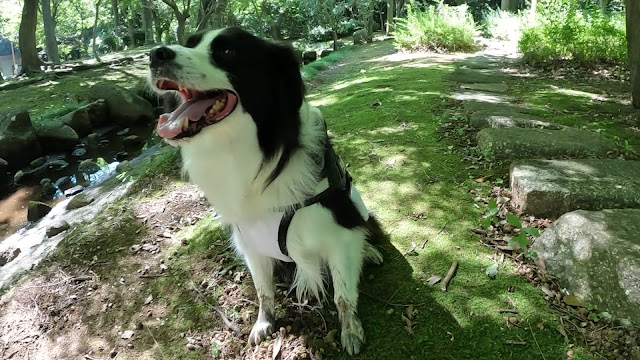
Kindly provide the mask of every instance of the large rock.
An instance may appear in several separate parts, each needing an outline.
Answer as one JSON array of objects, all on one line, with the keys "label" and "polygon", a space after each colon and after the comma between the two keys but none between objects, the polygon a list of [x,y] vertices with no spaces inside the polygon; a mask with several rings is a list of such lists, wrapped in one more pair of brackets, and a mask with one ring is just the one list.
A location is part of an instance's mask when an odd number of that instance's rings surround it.
[{"label": "large rock", "polygon": [[640,209],[617,209],[592,212],[580,210],[568,213],[561,217],[537,239],[532,248],[544,262],[548,272],[557,278],[561,286],[588,304],[595,305],[599,311],[607,311],[616,318],[630,320],[636,324],[640,323],[640,236]]},{"label": "large rock", "polygon": [[598,210],[610,208],[640,208],[640,161],[632,161],[608,159],[584,159],[582,160],[532,160],[514,163],[511,168],[511,176],[510,181],[512,201],[518,211],[539,217],[556,217],[567,212],[580,209],[587,210]]},{"label": "large rock", "polygon": [[33,128],[29,114],[26,110],[15,110],[7,112],[0,113],[0,157],[7,161],[10,167],[16,169],[28,164],[32,160],[38,157],[43,153],[35,133],[35,129]]},{"label": "large rock", "polygon": [[10,248],[0,252],[0,267],[15,259],[21,252],[21,248]]},{"label": "large rock", "polygon": [[145,99],[134,93],[122,87],[111,84],[100,84],[92,86],[89,90],[89,99],[92,101],[101,99],[105,100],[108,106],[111,119],[122,126],[129,126],[135,123],[147,121],[152,119],[154,110],[153,106]]},{"label": "large rock", "polygon": [[94,127],[98,127],[106,125],[108,122],[110,114],[109,113],[109,107],[104,99],[99,99],[83,107],[87,111],[90,123]]},{"label": "large rock", "polygon": [[51,207],[45,203],[34,201],[30,201],[28,204],[27,220],[31,222],[35,222],[39,220],[45,216],[51,211]]},{"label": "large rock", "polygon": [[317,55],[316,51],[305,51],[302,56],[303,63],[306,64],[307,64],[317,60]]},{"label": "large rock", "polygon": [[353,32],[353,39],[354,45],[359,45],[367,43],[368,39],[369,39],[367,30],[365,29],[361,29]]},{"label": "large rock", "polygon": [[90,121],[88,112],[86,108],[80,108],[57,119],[57,121],[70,127],[77,133],[79,137],[83,137],[91,133],[92,129],[92,124]]},{"label": "large rock", "polygon": [[561,126],[547,122],[542,118],[537,116],[515,112],[507,112],[486,110],[474,112],[470,116],[470,122],[476,129],[511,127],[532,128],[537,128],[558,130],[562,128]]},{"label": "large rock", "polygon": [[69,126],[56,121],[51,121],[39,126],[36,131],[38,139],[44,148],[51,151],[64,151],[72,149],[79,141],[79,137],[75,130]]},{"label": "large rock", "polygon": [[593,157],[605,157],[608,153],[617,149],[616,144],[598,133],[570,128],[564,128],[560,130],[515,128],[486,128],[477,133],[478,148],[484,153],[498,159],[522,159],[533,158],[554,159],[570,157],[578,158]]}]

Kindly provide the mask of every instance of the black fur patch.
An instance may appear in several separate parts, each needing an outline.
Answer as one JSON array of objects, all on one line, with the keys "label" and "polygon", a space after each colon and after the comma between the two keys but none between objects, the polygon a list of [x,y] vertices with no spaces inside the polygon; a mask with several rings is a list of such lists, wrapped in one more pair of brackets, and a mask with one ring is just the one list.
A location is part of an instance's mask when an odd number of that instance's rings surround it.
[{"label": "black fur patch", "polygon": [[357,208],[351,199],[348,192],[344,191],[337,191],[329,196],[323,198],[318,202],[323,206],[332,212],[335,221],[340,225],[348,229],[352,229],[356,227],[363,227],[366,225],[366,221],[361,216]]},{"label": "black fur patch", "polygon": [[260,39],[239,28],[229,28],[224,30],[213,39],[210,46],[212,64],[225,71],[244,108],[252,117],[257,127],[259,145],[264,157],[264,162],[271,160],[282,150],[281,156],[274,170],[269,176],[265,184],[266,188],[283,171],[291,156],[300,145],[299,139],[301,122],[299,111],[305,95],[305,88],[300,72],[300,62],[291,47]]},{"label": "black fur patch", "polygon": [[200,31],[202,32],[195,33],[189,36],[184,45],[185,47],[189,48],[193,48],[195,47],[201,42],[202,38],[206,32],[207,31]]}]

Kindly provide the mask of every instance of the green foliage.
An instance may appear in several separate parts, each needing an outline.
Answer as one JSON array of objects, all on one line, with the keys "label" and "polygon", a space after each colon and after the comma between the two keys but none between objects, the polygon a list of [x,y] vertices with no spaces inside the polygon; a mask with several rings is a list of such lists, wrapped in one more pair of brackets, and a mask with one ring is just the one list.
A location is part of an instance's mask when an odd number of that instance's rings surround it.
[{"label": "green foliage", "polygon": [[[508,245],[512,246],[516,245],[520,249],[526,249],[528,245],[528,235],[534,237],[540,236],[538,229],[533,227],[527,227],[523,228],[519,217],[509,212],[507,212],[505,217],[508,224],[512,226],[515,229],[520,229],[517,235],[513,237],[508,241]],[[488,209],[485,213],[483,218],[481,221],[481,226],[486,229],[493,225],[498,224],[500,220],[498,216],[500,209],[497,203],[496,199],[492,198],[488,204]],[[536,258],[537,254],[527,251],[525,254],[526,257]]]},{"label": "green foliage", "polygon": [[473,37],[476,31],[476,25],[466,5],[450,6],[443,4],[436,6],[429,6],[422,10],[414,3],[407,5],[407,17],[396,20],[395,42],[396,46],[403,49],[416,50],[438,50],[472,52],[475,48]]},{"label": "green foliage", "polygon": [[553,61],[570,60],[578,61],[586,65],[599,62],[619,64],[625,64],[627,60],[627,48],[625,22],[624,14],[618,13],[609,15],[602,14],[600,10],[594,7],[581,8],[578,2],[566,0],[550,0],[544,6],[540,6],[541,11],[537,18],[537,22],[524,29],[518,46],[523,55],[523,60],[532,63],[541,63]]},{"label": "green foliage", "polygon": [[515,14],[511,12],[494,9],[490,9],[483,10],[482,15],[481,27],[484,37],[492,38],[515,41],[520,40],[522,28],[526,21],[526,16],[522,13]]}]

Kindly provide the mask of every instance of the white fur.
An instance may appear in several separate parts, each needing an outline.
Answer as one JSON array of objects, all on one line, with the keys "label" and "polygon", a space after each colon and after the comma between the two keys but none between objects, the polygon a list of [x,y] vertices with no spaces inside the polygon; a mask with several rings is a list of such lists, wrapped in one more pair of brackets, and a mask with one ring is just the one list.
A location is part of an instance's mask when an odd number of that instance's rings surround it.
[{"label": "white fur", "polygon": [[[191,181],[201,188],[224,222],[233,229],[234,224],[254,221],[277,209],[298,203],[326,188],[327,180],[318,182],[314,159],[323,153],[322,140],[325,132],[321,112],[305,101],[300,109],[301,123],[300,148],[294,152],[281,174],[265,189],[265,181],[276,165],[279,155],[265,166],[258,142],[257,129],[250,115],[243,111],[241,97],[235,111],[220,122],[205,128],[195,137],[168,142],[181,148],[184,169]],[[340,313],[343,346],[351,353],[357,353],[364,342],[362,327],[356,315],[359,280],[363,258],[378,263],[382,261],[380,253],[367,243],[365,229],[346,229],[338,224],[330,211],[318,203],[298,210],[290,225],[287,240],[289,255],[297,265],[293,286],[298,297],[312,296],[321,299],[325,297],[325,268],[331,275],[335,292],[334,299]],[[192,49],[176,46],[171,47],[177,54],[176,60],[182,67],[174,79],[189,87],[202,90],[217,88],[233,90],[224,73],[209,63],[208,46],[219,31],[212,31],[206,35],[198,46]],[[272,332],[274,307],[273,270],[274,260],[258,254],[234,235],[236,249],[243,255],[252,274],[260,304],[259,317],[250,336],[250,343],[258,343]]]}]

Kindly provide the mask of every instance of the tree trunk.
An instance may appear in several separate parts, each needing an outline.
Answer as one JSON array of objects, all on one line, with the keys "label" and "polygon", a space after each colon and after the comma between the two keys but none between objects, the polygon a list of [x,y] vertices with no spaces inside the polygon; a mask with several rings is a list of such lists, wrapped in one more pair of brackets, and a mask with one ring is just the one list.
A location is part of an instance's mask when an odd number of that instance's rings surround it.
[{"label": "tree trunk", "polygon": [[626,0],[626,26],[629,62],[631,76],[632,98],[633,106],[640,109],[640,1],[636,0]]},{"label": "tree trunk", "polygon": [[152,13],[153,17],[156,41],[159,43],[163,43],[162,36],[164,29],[162,22],[162,21],[159,16],[157,10],[154,10]]},{"label": "tree trunk", "polygon": [[337,31],[335,28],[332,32],[333,44],[333,50],[336,51],[338,50],[338,42],[337,44],[338,38]]},{"label": "tree trunk", "polygon": [[130,13],[130,17],[127,20],[127,30],[130,41],[130,45],[132,49],[133,48],[136,47],[135,40],[135,26],[133,18]]},{"label": "tree trunk", "polygon": [[501,0],[501,10],[504,11],[509,11],[510,9],[510,0]]},{"label": "tree trunk", "polygon": [[43,21],[45,37],[45,44],[46,52],[48,57],[48,61],[55,63],[60,63],[60,58],[58,52],[57,40],[55,33],[55,22],[51,14],[50,0],[41,0],[42,9]]},{"label": "tree trunk", "polygon": [[535,21],[537,9],[537,0],[531,0],[530,11],[529,15],[529,19],[531,22]]},{"label": "tree trunk", "polygon": [[29,75],[37,72],[41,72],[40,66],[41,62],[37,56],[36,45],[36,32],[37,18],[38,4],[37,0],[24,0],[24,2],[19,31],[19,44],[22,60],[22,73]]},{"label": "tree trunk", "polygon": [[154,43],[153,34],[152,10],[149,0],[142,0],[141,4],[142,6],[142,20],[145,37],[145,45]]},{"label": "tree trunk", "polygon": [[217,0],[200,0],[199,3],[197,18],[197,27],[196,31],[200,31],[206,29],[208,24],[208,21],[215,7],[217,7]]},{"label": "tree trunk", "polygon": [[118,0],[111,0],[112,10],[112,15],[114,23],[114,26],[116,29],[119,28],[120,24],[119,8],[118,4]]},{"label": "tree trunk", "polygon": [[603,15],[607,13],[608,0],[599,0],[601,12]]},{"label": "tree trunk", "polygon": [[176,13],[176,16],[178,24],[176,34],[176,36],[180,45],[185,45],[186,41],[185,40],[185,25],[187,18],[187,17],[179,13]]},{"label": "tree trunk", "polygon": [[95,16],[93,28],[92,43],[92,50],[96,61],[101,62],[101,60],[98,53],[96,43],[97,33],[97,29],[99,14],[100,7],[102,0],[98,0],[95,4]]},{"label": "tree trunk", "polygon": [[394,11],[395,7],[394,4],[394,0],[387,0],[387,21],[385,31],[385,35],[389,35],[392,29],[392,25],[394,17]]},{"label": "tree trunk", "polygon": [[227,11],[228,0],[217,0],[217,3],[212,15],[211,18],[212,28],[223,28],[225,25],[225,15]]}]

